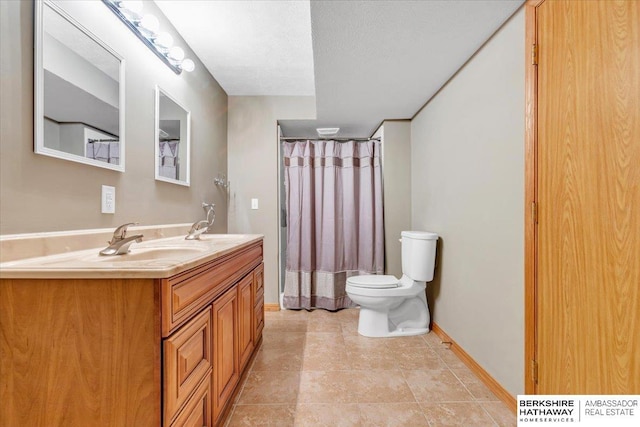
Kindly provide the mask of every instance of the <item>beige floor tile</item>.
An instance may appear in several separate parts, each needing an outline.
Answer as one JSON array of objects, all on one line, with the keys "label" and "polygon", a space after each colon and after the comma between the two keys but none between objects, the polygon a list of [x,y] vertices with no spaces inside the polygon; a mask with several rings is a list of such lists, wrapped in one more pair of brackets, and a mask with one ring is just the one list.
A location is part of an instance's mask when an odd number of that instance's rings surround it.
[{"label": "beige floor tile", "polygon": [[347,347],[347,354],[353,370],[389,370],[398,369],[398,365],[386,347],[380,349],[362,348],[357,348]]},{"label": "beige floor tile", "polygon": [[408,370],[422,369],[429,370],[441,369],[445,367],[440,357],[432,349],[427,346],[423,347],[393,348],[388,348],[387,351],[389,355],[395,363],[397,369]]},{"label": "beige floor tile", "polygon": [[298,398],[298,403],[356,403],[356,390],[355,381],[357,377],[352,371],[302,371],[300,378],[300,386]]},{"label": "beige floor tile", "polygon": [[360,336],[358,333],[358,320],[356,319],[346,319],[341,321],[341,325],[342,333],[345,336]]},{"label": "beige floor tile", "polygon": [[320,347],[331,347],[337,349],[344,349],[344,339],[340,333],[330,332],[319,332],[307,332],[306,335],[305,345],[305,349],[316,349]]},{"label": "beige floor tile", "polygon": [[236,427],[273,426],[293,426],[296,410],[296,405],[236,405],[226,426],[227,427]]},{"label": "beige floor tile", "polygon": [[351,370],[351,362],[345,349],[328,346],[329,347],[324,347],[319,346],[314,348],[305,348],[302,364],[302,371],[338,371]]},{"label": "beige floor tile", "polygon": [[352,309],[346,309],[340,310],[334,313],[335,317],[342,321],[350,321],[357,320],[359,316],[359,309],[355,308],[350,308]]},{"label": "beige floor tile", "polygon": [[466,366],[458,357],[453,351],[445,347],[435,349],[436,352],[447,366],[451,369],[466,368]]},{"label": "beige floor tile", "polygon": [[300,375],[300,371],[271,371],[267,372],[259,371],[250,371],[243,388],[237,401],[238,404],[295,404],[299,393]]},{"label": "beige floor tile", "polygon": [[470,402],[465,402],[461,403],[438,403],[421,404],[423,412],[431,427],[490,427],[496,425],[492,419],[478,403]]},{"label": "beige floor tile", "polygon": [[281,348],[300,349],[304,348],[306,339],[306,332],[291,332],[273,331],[269,329],[263,331],[262,349]]},{"label": "beige floor tile", "polygon": [[373,404],[359,404],[361,421],[363,426],[372,427],[413,427],[428,426],[427,421],[419,404],[415,403],[377,403]]},{"label": "beige floor tile", "polygon": [[358,403],[383,403],[406,402],[416,402],[412,392],[404,378],[401,371],[397,370],[385,370],[375,371],[361,371],[357,372],[356,385],[356,397]]},{"label": "beige floor tile", "polygon": [[431,331],[429,333],[422,335],[422,337],[427,344],[434,348],[443,348],[445,344],[442,344],[442,342],[441,338]]},{"label": "beige floor tile", "polygon": [[304,350],[304,348],[288,348],[283,348],[260,349],[257,354],[254,363],[252,367],[252,371],[300,371],[302,368],[302,361]]},{"label": "beige floor tile", "polygon": [[447,369],[436,369],[434,370],[419,370],[403,371],[403,375],[415,398],[419,402],[447,402],[472,401],[473,397],[451,371]]},{"label": "beige floor tile", "polygon": [[476,400],[483,401],[499,401],[498,397],[469,369],[465,367],[451,370],[466,387]]},{"label": "beige floor tile", "polygon": [[295,426],[304,427],[354,427],[365,426],[361,423],[360,416],[360,412],[357,404],[316,404],[300,403],[297,407],[295,418]]},{"label": "beige floor tile", "polygon": [[314,319],[310,318],[308,321],[307,332],[329,332],[338,334],[342,334],[342,324],[339,320],[335,319],[328,319],[324,318]]},{"label": "beige floor tile", "polygon": [[265,311],[265,319],[268,320],[274,319],[273,320],[279,319],[282,320],[300,320],[307,321],[309,312],[305,310],[291,310],[284,309],[277,311]]},{"label": "beige floor tile", "polygon": [[360,335],[356,333],[356,335],[343,335],[343,339],[345,346],[346,350],[373,350],[382,352],[386,351],[388,347],[385,342],[386,339],[365,337]]},{"label": "beige floor tile", "polygon": [[422,348],[429,347],[421,334],[416,336],[398,337],[385,338],[383,341],[388,348],[396,349],[405,348]]},{"label": "beige floor tile", "polygon": [[515,414],[502,402],[482,402],[481,405],[489,414],[497,424],[501,427],[515,427],[517,424],[517,418]]},{"label": "beige floor tile", "polygon": [[357,334],[359,310],[349,309],[336,312],[322,310],[306,311],[285,310],[265,313],[265,326],[263,342],[242,388],[228,422],[227,426],[364,426],[400,426],[405,427],[434,426],[515,426],[515,417],[453,353],[432,333],[414,337],[368,338]]},{"label": "beige floor tile", "polygon": [[308,321],[312,322],[315,321],[327,320],[339,322],[339,317],[337,316],[337,312],[333,312],[328,310],[320,309],[314,309],[316,310],[309,311],[307,317]]},{"label": "beige floor tile", "polygon": [[272,332],[278,331],[279,332],[306,332],[307,328],[307,322],[302,320],[295,320],[273,319],[265,319],[265,330]]}]

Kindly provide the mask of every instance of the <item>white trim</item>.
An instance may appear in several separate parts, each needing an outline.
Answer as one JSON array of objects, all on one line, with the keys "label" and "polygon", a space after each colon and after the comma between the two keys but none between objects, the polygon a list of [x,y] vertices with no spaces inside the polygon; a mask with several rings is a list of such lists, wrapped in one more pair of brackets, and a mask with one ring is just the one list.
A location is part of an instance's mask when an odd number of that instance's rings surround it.
[{"label": "white trim", "polygon": [[[190,185],[191,143],[190,130],[191,112],[158,85],[155,85],[155,110],[154,149],[154,166],[155,180],[181,185],[189,187]],[[159,141],[160,137],[159,132],[160,128],[159,124],[160,100],[160,92],[181,108],[186,112],[186,141],[181,141],[180,143],[186,143],[186,159],[184,159],[186,164],[186,180],[172,179],[159,175]]]},{"label": "white trim", "polygon": [[[56,4],[48,0],[36,0],[35,5],[35,15],[34,38],[35,43],[34,56],[34,153],[121,172],[125,172],[125,86],[124,82],[125,74],[125,59],[100,39],[74,19]],[[119,133],[118,137],[121,145],[120,154],[120,163],[116,165],[45,147],[44,142],[44,85],[43,78],[44,74],[43,53],[43,18],[45,5],[77,28],[112,55],[120,61],[119,74]]]}]

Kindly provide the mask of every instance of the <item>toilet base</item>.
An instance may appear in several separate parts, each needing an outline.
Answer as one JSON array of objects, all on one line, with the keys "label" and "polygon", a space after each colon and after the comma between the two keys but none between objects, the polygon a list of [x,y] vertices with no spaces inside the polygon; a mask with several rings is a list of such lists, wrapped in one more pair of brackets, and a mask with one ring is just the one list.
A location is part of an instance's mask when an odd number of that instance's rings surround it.
[{"label": "toilet base", "polygon": [[412,336],[425,334],[429,332],[428,321],[425,327],[397,327],[394,323],[390,321],[388,312],[384,311],[369,309],[361,306],[360,310],[358,326],[358,333],[363,336],[370,337],[385,337],[408,336]]}]

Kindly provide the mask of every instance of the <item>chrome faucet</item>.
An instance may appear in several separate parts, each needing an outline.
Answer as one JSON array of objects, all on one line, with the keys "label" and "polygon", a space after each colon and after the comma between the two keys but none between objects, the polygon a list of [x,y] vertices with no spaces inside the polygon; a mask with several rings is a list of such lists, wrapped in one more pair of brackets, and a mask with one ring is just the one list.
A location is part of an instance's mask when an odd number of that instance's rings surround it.
[{"label": "chrome faucet", "polygon": [[213,225],[215,218],[215,209],[214,211],[215,204],[202,203],[202,206],[206,213],[206,220],[196,221],[192,226],[188,234],[185,238],[185,240],[199,240],[201,235],[209,230]]},{"label": "chrome faucet", "polygon": [[108,247],[100,251],[99,254],[104,256],[117,255],[123,255],[129,252],[130,245],[135,242],[140,243],[144,235],[140,234],[127,237],[126,234],[128,227],[132,225],[136,225],[139,223],[127,223],[116,228]]}]

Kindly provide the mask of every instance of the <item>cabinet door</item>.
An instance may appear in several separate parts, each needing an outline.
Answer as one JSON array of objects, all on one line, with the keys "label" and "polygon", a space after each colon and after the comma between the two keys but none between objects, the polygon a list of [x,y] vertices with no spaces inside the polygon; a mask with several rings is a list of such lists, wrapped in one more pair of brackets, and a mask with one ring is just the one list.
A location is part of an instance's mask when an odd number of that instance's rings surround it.
[{"label": "cabinet door", "polygon": [[213,302],[213,353],[214,359],[213,395],[214,419],[217,419],[231,395],[239,379],[238,350],[238,334],[237,307],[238,303],[237,284],[219,298]]},{"label": "cabinet door", "polygon": [[164,342],[164,401],[165,425],[167,425],[205,376],[209,377],[209,373],[211,369],[211,308],[208,308],[181,328]]},{"label": "cabinet door", "polygon": [[239,350],[239,361],[240,371],[244,368],[252,353],[254,347],[253,342],[253,323],[254,309],[252,292],[253,275],[249,273],[238,285],[238,328]]},{"label": "cabinet door", "polygon": [[205,380],[199,385],[191,399],[187,403],[182,411],[177,417],[171,427],[212,427],[211,406],[211,380],[209,375]]},{"label": "cabinet door", "polygon": [[254,347],[259,342],[264,326],[264,265],[263,263],[254,269],[253,276],[253,297],[254,305],[253,328],[252,335],[253,333],[253,339]]}]

